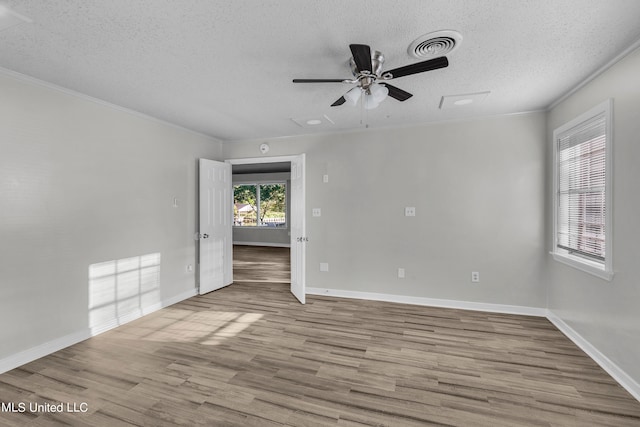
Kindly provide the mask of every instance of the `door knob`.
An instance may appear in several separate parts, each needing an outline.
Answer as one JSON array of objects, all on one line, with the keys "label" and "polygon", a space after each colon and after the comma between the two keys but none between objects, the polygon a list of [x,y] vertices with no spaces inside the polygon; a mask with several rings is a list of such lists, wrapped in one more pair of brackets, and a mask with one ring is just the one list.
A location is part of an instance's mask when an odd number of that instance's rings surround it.
[{"label": "door knob", "polygon": [[209,235],[205,233],[205,234],[202,235],[202,238],[205,239],[209,237]]}]

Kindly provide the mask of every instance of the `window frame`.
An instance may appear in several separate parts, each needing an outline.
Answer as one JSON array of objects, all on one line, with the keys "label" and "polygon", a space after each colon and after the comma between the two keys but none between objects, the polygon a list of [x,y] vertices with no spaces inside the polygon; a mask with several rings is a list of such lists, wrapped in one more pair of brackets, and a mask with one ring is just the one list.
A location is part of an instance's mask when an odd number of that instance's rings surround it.
[{"label": "window frame", "polygon": [[[256,200],[257,204],[256,219],[259,223],[260,207],[261,202],[260,195],[260,187],[264,185],[283,185],[285,189],[285,221],[283,225],[278,227],[272,227],[256,224],[256,226],[243,226],[235,224],[235,217],[232,224],[234,228],[242,229],[265,230],[285,230],[289,228],[288,207],[288,197],[286,196],[288,193],[288,185],[286,180],[275,180],[257,181],[254,180],[250,181],[237,181],[232,184],[232,198],[235,186],[256,186]],[[231,205],[235,207],[235,199]]]},{"label": "window frame", "polygon": [[[612,166],[613,140],[613,104],[612,99],[608,99],[568,122],[553,131],[553,235],[551,255],[557,261],[608,281],[612,280],[614,275],[613,266],[613,226],[612,222],[613,216]],[[558,163],[559,153],[559,139],[574,128],[603,114],[605,121],[605,226],[604,232],[605,238],[605,260],[601,262],[569,252],[558,247],[559,188],[559,167]]]}]

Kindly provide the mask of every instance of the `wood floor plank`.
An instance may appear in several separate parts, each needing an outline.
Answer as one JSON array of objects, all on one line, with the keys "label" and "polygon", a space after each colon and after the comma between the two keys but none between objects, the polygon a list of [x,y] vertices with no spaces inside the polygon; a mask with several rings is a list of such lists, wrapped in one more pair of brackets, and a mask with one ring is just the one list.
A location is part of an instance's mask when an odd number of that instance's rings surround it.
[{"label": "wood floor plank", "polygon": [[288,249],[236,247],[235,284],[214,292],[192,298],[0,375],[0,402],[83,402],[89,405],[85,413],[0,412],[0,426],[175,426],[401,426],[529,426],[543,427],[588,426],[640,426],[640,402],[636,401],[592,360],[544,318],[317,296],[308,296],[306,305],[299,304],[289,291]]}]

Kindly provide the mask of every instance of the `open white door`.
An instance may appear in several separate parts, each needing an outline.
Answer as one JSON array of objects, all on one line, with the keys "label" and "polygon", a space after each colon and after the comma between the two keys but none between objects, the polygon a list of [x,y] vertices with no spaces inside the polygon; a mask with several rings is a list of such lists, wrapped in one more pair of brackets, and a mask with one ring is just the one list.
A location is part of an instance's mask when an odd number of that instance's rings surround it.
[{"label": "open white door", "polygon": [[305,303],[305,253],[307,237],[306,238],[305,219],[305,155],[301,154],[291,160],[291,218],[290,223],[291,245],[290,249],[291,263],[291,291],[296,298],[303,304]]},{"label": "open white door", "polygon": [[232,187],[231,164],[204,159],[199,159],[199,289],[199,293],[204,294],[231,284],[233,279],[232,213]]}]

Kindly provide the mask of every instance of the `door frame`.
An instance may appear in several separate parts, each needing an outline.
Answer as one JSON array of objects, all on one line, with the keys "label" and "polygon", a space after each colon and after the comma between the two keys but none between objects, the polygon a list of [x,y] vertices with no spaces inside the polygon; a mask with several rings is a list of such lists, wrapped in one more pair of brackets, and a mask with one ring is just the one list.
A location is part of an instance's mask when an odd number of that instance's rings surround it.
[{"label": "door frame", "polygon": [[[261,164],[287,162],[292,162],[301,158],[304,159],[305,154],[277,156],[228,159],[224,161],[232,165],[251,164]],[[303,255],[300,261],[303,264],[295,266],[302,272],[302,288],[304,289],[303,294],[306,293],[306,273],[306,257]],[[305,222],[304,203],[302,206],[302,212],[294,212],[294,210],[290,208],[290,215],[302,215],[302,222]],[[303,201],[306,200],[306,185],[303,185],[302,190],[302,197]],[[306,182],[306,166],[303,170],[302,182]],[[290,245],[293,245],[297,242],[294,242],[295,236],[290,235]],[[291,223],[289,218],[287,218],[287,222]],[[289,270],[293,270],[293,264]],[[301,302],[304,303],[304,296]]]}]

